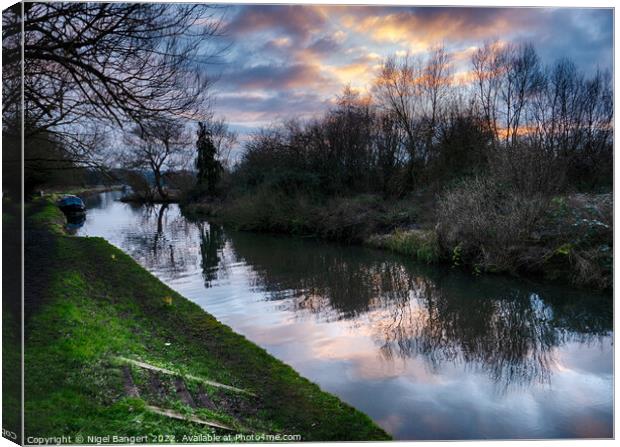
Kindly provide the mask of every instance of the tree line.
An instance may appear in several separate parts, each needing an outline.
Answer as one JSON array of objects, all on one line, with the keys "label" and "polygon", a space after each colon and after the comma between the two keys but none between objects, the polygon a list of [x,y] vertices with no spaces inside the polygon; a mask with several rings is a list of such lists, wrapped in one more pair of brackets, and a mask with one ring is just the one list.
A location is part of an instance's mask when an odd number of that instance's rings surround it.
[{"label": "tree line", "polygon": [[[260,186],[316,196],[344,195],[369,192],[399,198],[420,187],[444,185],[457,179],[495,170],[528,191],[609,188],[612,180],[613,99],[609,72],[598,70],[586,75],[568,58],[545,65],[531,44],[485,43],[472,54],[468,73],[454,73],[452,55],[439,46],[424,56],[393,56],[385,60],[367,96],[346,87],[333,106],[320,117],[306,121],[294,120],[261,130],[250,138],[240,161],[234,168],[223,160],[237,141],[224,122],[213,117],[207,65],[226,48],[211,44],[222,34],[220,8],[204,5],[100,3],[24,3],[3,11],[3,135],[5,167],[19,160],[22,123],[24,130],[24,167],[27,192],[53,178],[70,178],[76,170],[99,169],[114,163],[135,172],[150,170],[156,188],[148,194],[166,198],[166,185],[175,177],[187,186],[198,171],[202,187],[194,190],[195,197]],[[202,150],[191,150],[197,140],[188,128],[197,121],[204,122]],[[19,189],[19,176],[7,176],[6,182]],[[134,183],[152,184],[136,176]],[[206,139],[216,151],[205,147]],[[120,145],[120,153],[110,149]]]},{"label": "tree line", "polygon": [[589,75],[585,74],[568,58],[544,65],[532,44],[510,44],[487,42],[472,54],[465,82],[458,82],[449,52],[437,46],[424,57],[391,57],[384,61],[368,95],[362,95],[348,86],[324,115],[307,121],[293,120],[260,130],[247,142],[243,156],[233,172],[233,187],[241,190],[259,187],[274,188],[286,192],[326,196],[368,192],[401,197],[420,187],[440,187],[462,178],[494,171],[505,180],[512,180],[531,193],[610,188],[612,183],[613,100],[610,73],[598,69]]}]

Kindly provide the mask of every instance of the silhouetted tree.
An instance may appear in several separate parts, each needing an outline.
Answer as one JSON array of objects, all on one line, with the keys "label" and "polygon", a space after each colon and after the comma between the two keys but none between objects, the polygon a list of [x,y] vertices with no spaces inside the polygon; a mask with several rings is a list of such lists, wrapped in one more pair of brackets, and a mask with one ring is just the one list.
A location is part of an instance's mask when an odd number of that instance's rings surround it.
[{"label": "silhouetted tree", "polygon": [[157,119],[145,123],[141,126],[136,126],[125,138],[127,150],[121,157],[124,165],[132,169],[147,170],[151,172],[159,198],[168,199],[168,193],[164,186],[164,176],[167,171],[172,171],[182,167],[188,147],[189,138],[186,133],[183,125],[176,120]]},{"label": "silhouetted tree", "polygon": [[197,151],[196,166],[198,173],[198,184],[199,188],[211,196],[215,195],[216,187],[221,175],[222,167],[221,163],[217,158],[217,149],[213,141],[212,134],[208,128],[208,124],[203,122],[199,122],[197,134],[198,138],[196,144]]}]

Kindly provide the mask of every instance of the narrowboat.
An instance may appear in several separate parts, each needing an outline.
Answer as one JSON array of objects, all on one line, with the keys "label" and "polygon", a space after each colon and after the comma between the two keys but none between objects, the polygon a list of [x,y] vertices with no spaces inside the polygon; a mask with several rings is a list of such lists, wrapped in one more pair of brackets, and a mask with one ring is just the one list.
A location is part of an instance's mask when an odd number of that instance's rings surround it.
[{"label": "narrowboat", "polygon": [[62,198],[58,201],[58,205],[63,213],[80,213],[84,212],[86,208],[82,199],[76,196],[72,195],[67,195]]}]

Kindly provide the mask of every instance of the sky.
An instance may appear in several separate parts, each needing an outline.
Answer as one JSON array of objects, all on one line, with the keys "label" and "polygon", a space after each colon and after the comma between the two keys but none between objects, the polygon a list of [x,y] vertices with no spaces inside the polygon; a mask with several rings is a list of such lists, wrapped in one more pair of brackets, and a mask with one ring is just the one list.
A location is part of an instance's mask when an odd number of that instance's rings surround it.
[{"label": "sky", "polygon": [[443,45],[451,55],[452,69],[458,79],[466,79],[471,53],[486,41],[495,40],[518,43],[532,42],[545,64],[562,57],[569,57],[586,73],[594,71],[598,67],[611,70],[613,63],[613,13],[612,9],[440,7],[290,5],[229,5],[224,9],[222,42],[226,42],[228,50],[211,70],[217,78],[213,90],[215,101],[214,112],[228,121],[232,129],[239,133],[241,141],[258,128],[294,117],[308,118],[324,112],[347,83],[361,92],[368,91],[383,60],[390,55],[409,54],[422,57],[432,46]]}]

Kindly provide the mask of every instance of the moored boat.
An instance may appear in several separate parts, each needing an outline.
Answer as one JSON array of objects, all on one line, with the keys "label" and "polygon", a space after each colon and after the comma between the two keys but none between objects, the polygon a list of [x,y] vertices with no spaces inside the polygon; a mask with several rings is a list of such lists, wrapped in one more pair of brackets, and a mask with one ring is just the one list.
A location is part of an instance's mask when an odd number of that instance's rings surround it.
[{"label": "moored boat", "polygon": [[84,212],[86,208],[82,199],[76,196],[72,195],[67,195],[62,198],[58,201],[58,205],[61,210],[65,213],[75,213]]}]

